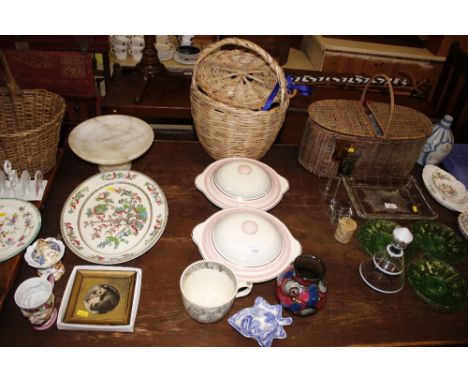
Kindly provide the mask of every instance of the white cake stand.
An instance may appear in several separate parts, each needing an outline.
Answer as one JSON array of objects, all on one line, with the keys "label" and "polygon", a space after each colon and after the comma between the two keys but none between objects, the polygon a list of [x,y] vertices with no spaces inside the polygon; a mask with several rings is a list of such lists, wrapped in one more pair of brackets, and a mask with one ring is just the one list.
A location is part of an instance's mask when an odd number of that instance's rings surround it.
[{"label": "white cake stand", "polygon": [[68,139],[69,146],[76,155],[89,162],[98,164],[100,172],[119,170],[129,170],[131,167],[131,161],[137,158],[147,151],[152,145],[154,138],[154,132],[150,125],[138,118],[126,115],[117,115],[113,114],[95,117],[87,120],[76,126],[71,132]]}]

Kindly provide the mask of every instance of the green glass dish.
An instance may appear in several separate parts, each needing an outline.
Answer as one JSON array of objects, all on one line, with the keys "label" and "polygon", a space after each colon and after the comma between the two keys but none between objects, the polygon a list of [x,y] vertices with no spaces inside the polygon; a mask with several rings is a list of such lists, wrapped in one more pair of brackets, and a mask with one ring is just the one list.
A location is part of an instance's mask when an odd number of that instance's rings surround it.
[{"label": "green glass dish", "polygon": [[468,303],[468,289],[462,276],[449,264],[441,260],[430,258],[426,256],[422,256],[408,263],[407,270],[407,274],[409,283],[419,297],[432,306],[440,310],[451,312],[462,310]]},{"label": "green glass dish", "polygon": [[433,258],[445,261],[450,264],[456,264],[461,262],[468,253],[468,247],[464,239],[451,228],[439,222],[433,221],[427,221],[426,220],[416,222],[411,229],[414,239],[412,243],[408,248],[409,253],[414,253],[421,252]]},{"label": "green glass dish", "polygon": [[359,228],[357,235],[358,242],[363,249],[371,256],[386,248],[386,246],[392,242],[392,234],[394,229],[400,225],[390,220],[378,219],[371,219]]}]

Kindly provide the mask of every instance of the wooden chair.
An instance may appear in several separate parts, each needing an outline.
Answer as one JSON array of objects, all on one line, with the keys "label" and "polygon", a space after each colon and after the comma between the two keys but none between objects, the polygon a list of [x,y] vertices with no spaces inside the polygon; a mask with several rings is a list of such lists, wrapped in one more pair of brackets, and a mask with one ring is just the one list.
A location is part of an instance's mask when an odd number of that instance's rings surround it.
[{"label": "wooden chair", "polygon": [[467,103],[468,97],[468,54],[461,49],[459,42],[454,42],[451,46],[434,91],[431,101],[434,108],[436,118],[441,118],[446,114],[452,115],[454,119],[452,130],[456,143],[468,143],[468,107]]}]

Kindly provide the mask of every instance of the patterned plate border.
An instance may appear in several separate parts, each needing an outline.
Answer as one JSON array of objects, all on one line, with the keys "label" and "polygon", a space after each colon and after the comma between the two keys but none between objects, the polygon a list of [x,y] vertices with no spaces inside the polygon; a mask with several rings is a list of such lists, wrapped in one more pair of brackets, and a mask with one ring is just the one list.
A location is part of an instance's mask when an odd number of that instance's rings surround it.
[{"label": "patterned plate border", "polygon": [[[63,239],[72,252],[83,259],[96,264],[118,264],[126,262],[136,258],[148,251],[160,238],[167,224],[168,216],[168,209],[166,197],[161,189],[155,181],[145,175],[135,171],[114,171],[97,174],[87,179],[74,189],[67,199],[62,210],[60,225]],[[97,250],[93,253],[91,248],[83,246],[84,239],[78,234],[81,215],[86,212],[80,209],[80,204],[90,195],[97,190],[115,186],[120,184],[129,184],[145,193],[145,195],[151,207],[150,226],[148,229],[152,229],[144,240],[143,246],[140,250],[132,252],[127,251],[121,254],[112,256],[100,254]],[[144,191],[134,180],[140,177],[145,189]],[[81,211],[79,216],[71,221],[67,216],[79,213],[76,211]],[[162,208],[163,210],[159,219],[155,211]],[[143,238],[139,241],[136,246],[141,246]]]},{"label": "patterned plate border", "polygon": [[[4,240],[7,240],[4,227],[0,227],[0,263],[11,258],[22,252],[36,237],[40,230],[42,221],[40,212],[32,203],[18,199],[12,198],[0,198],[0,206],[10,203],[16,204],[19,206],[18,211],[23,213],[22,217],[25,221],[26,227],[29,231],[27,235],[23,235],[15,246],[14,251],[7,251],[3,252],[2,249],[4,245]],[[21,207],[25,209],[24,214],[21,210]],[[18,221],[10,222],[10,224],[14,224]]]}]

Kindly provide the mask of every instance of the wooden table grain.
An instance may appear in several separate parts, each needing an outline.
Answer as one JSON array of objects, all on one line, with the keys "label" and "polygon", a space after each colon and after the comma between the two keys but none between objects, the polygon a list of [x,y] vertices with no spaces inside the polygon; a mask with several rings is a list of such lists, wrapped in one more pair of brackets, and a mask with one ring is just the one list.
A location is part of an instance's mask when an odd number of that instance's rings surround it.
[{"label": "wooden table grain", "polygon": [[[283,221],[303,247],[303,252],[319,256],[326,263],[329,294],[325,308],[313,317],[293,317],[293,324],[285,327],[288,338],[272,342],[274,347],[321,346],[356,346],[455,345],[468,343],[468,310],[451,314],[440,313],[421,300],[408,285],[401,292],[394,295],[383,295],[368,288],[361,279],[358,272],[359,262],[366,257],[354,237],[349,244],[339,244],[333,237],[333,227],[326,219],[321,205],[318,189],[324,181],[304,169],[297,161],[297,145],[275,145],[262,160],[288,179],[291,187],[282,200],[270,213]],[[243,337],[227,323],[227,317],[214,324],[201,324],[188,317],[184,311],[179,288],[179,278],[184,268],[202,258],[191,238],[192,229],[218,210],[194,185],[194,178],[213,161],[196,142],[155,141],[148,152],[133,162],[133,169],[153,178],[165,193],[169,208],[168,224],[160,240],[145,254],[122,265],[141,268],[143,272],[141,296],[134,333],[71,331],[61,331],[54,327],[42,332],[34,331],[15,305],[11,294],[0,317],[0,345],[5,346],[257,346],[256,341]],[[76,186],[97,172],[97,167],[78,158],[66,148],[60,169],[47,203],[42,212],[43,222],[40,237],[55,236],[60,232],[60,216],[64,202]],[[274,292],[274,280],[254,285],[250,295],[235,301],[230,314],[253,305],[255,298],[260,295],[272,304],[276,303]],[[74,266],[88,263],[67,249],[64,258],[66,274],[56,285],[57,308],[61,301],[66,283]],[[427,195],[440,220],[456,229],[457,214],[440,206]],[[14,287],[24,280],[36,274],[23,260]],[[468,279],[468,258],[456,268]],[[291,316],[285,311],[282,316]]]}]

